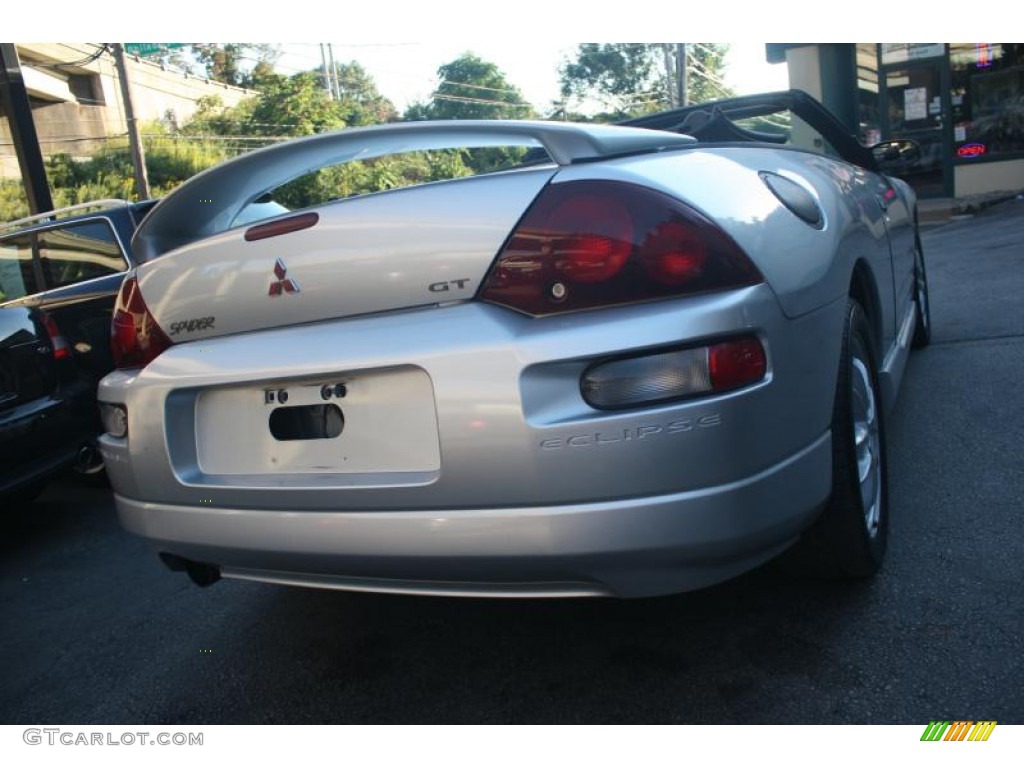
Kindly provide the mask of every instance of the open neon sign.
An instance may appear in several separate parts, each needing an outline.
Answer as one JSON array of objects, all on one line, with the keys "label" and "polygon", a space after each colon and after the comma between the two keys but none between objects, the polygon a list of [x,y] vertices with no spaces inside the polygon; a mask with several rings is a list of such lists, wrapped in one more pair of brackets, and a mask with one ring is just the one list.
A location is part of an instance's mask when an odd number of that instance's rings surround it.
[{"label": "open neon sign", "polygon": [[981,143],[971,143],[969,144],[965,144],[957,149],[957,156],[964,158],[971,158],[983,155],[987,152],[987,148],[985,144]]},{"label": "open neon sign", "polygon": [[977,59],[976,66],[978,69],[991,67],[993,63],[992,58],[991,44],[987,43],[976,43]]}]

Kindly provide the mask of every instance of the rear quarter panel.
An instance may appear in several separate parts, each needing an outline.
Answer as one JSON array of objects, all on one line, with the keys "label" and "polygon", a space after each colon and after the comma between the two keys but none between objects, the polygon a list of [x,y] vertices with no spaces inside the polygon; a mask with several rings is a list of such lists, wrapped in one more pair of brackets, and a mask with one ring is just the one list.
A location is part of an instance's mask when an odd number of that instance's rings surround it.
[{"label": "rear quarter panel", "polygon": [[[890,256],[883,214],[875,198],[878,176],[838,160],[798,150],[762,147],[733,146],[696,149],[629,158],[600,164],[575,166],[561,170],[554,183],[589,178],[598,178],[631,182],[656,188],[693,206],[723,227],[754,261],[775,293],[787,317],[798,317],[828,304],[848,293],[854,266],[859,260],[869,266],[879,295],[882,317],[878,320],[885,339],[891,339],[894,325]],[[782,205],[757,174],[764,170],[787,177],[809,191],[823,211],[824,225],[819,229],[807,224]]]}]

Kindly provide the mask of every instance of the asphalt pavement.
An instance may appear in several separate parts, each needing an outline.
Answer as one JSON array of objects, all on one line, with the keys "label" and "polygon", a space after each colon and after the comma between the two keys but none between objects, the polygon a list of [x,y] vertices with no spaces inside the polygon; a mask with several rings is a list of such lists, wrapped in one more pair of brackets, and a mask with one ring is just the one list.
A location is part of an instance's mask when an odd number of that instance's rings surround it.
[{"label": "asphalt pavement", "polygon": [[1024,723],[1024,610],[1022,597],[1024,480],[1020,451],[1024,387],[1024,201],[1011,201],[923,234],[933,305],[933,345],[913,354],[889,429],[892,519],[888,560],[875,580],[850,584],[800,580],[772,565],[710,590],[651,600],[498,601],[365,595],[222,581],[205,591],[163,568],[144,544],[118,527],[109,490],[82,487],[72,480],[56,484],[32,507],[5,516],[0,544],[0,722],[7,723],[907,723],[962,719]]}]

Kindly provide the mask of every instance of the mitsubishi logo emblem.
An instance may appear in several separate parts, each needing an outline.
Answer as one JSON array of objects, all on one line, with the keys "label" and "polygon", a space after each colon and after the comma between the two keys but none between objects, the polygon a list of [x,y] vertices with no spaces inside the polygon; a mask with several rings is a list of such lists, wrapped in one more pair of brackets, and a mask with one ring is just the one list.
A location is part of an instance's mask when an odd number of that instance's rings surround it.
[{"label": "mitsubishi logo emblem", "polygon": [[296,281],[286,277],[287,269],[282,259],[278,258],[276,261],[273,269],[276,280],[271,283],[269,289],[268,296],[278,296],[284,293],[299,293],[300,289]]}]

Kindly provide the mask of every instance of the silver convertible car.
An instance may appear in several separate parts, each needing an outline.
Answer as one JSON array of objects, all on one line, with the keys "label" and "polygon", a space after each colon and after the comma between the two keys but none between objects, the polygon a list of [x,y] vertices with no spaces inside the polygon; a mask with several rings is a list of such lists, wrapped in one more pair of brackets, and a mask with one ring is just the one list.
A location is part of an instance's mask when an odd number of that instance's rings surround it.
[{"label": "silver convertible car", "polygon": [[[740,574],[783,553],[812,574],[864,578],[880,568],[889,521],[884,414],[893,405],[911,346],[929,341],[927,285],[912,190],[878,169],[914,153],[907,141],[865,148],[807,94],[792,91],[699,105],[611,126],[540,122],[421,122],[344,130],[283,143],[236,158],[191,179],[157,205],[134,235],[138,266],[123,283],[112,325],[117,368],[99,386],[106,433],[100,441],[123,526],[150,541],[166,564],[205,586],[221,577],[348,590],[470,596],[650,596],[700,588]],[[277,191],[310,171],[407,153],[518,147],[515,166],[465,177],[347,196],[241,224],[237,216],[251,203],[288,198]]]}]

